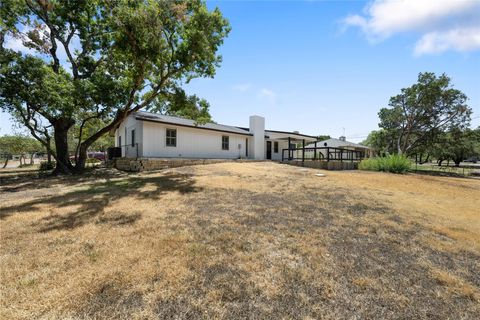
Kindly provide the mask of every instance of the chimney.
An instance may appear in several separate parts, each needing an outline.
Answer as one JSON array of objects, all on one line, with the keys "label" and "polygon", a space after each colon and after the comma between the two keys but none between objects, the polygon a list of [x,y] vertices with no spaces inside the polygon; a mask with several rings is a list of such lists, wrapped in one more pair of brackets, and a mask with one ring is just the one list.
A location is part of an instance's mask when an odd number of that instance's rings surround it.
[{"label": "chimney", "polygon": [[340,140],[345,142],[346,141],[346,137],[344,136],[340,136],[339,139]]},{"label": "chimney", "polygon": [[251,158],[261,160],[265,159],[265,118],[257,115],[251,115],[249,121],[249,131],[253,136],[250,140],[251,142],[249,146],[249,154]]}]

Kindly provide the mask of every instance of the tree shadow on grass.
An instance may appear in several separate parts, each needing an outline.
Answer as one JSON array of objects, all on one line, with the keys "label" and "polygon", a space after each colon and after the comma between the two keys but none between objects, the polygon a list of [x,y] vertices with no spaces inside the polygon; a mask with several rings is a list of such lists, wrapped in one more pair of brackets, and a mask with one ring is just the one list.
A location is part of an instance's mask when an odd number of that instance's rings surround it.
[{"label": "tree shadow on grass", "polygon": [[53,186],[73,186],[87,182],[94,181],[100,179],[107,179],[128,176],[128,173],[123,172],[113,169],[108,169],[102,168],[100,169],[88,168],[81,174],[66,176],[55,176],[45,172],[35,171],[28,171],[24,172],[20,171],[14,172],[16,171],[8,172],[0,171],[0,192],[16,193],[17,192],[46,188],[50,188]]},{"label": "tree shadow on grass", "polygon": [[140,212],[120,212],[110,217],[102,216],[108,206],[114,202],[123,198],[159,200],[164,194],[175,191],[184,194],[201,191],[201,188],[195,186],[195,181],[192,175],[172,173],[160,176],[141,176],[110,180],[103,182],[95,182],[83,188],[59,195],[53,195],[36,199],[22,204],[3,208],[0,216],[0,220],[14,214],[29,213],[39,210],[38,205],[48,205],[59,209],[74,206],[78,207],[72,212],[47,216],[34,223],[40,232],[44,232],[77,228],[90,222],[98,216],[98,223],[105,223],[118,226],[132,224],[142,217]]}]

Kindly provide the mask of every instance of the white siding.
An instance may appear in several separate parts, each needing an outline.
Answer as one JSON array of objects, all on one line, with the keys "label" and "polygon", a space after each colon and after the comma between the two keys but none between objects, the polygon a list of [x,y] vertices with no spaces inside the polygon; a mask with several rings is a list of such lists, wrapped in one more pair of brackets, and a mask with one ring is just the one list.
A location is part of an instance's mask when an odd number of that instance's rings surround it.
[{"label": "white siding", "polygon": [[[232,159],[245,158],[246,139],[252,139],[249,136],[230,133],[184,127],[166,124],[143,121],[136,122],[142,122],[143,130],[142,135],[143,141],[141,157],[192,158]],[[177,129],[177,136],[176,147],[172,147],[166,146],[166,129]],[[229,136],[229,150],[222,150],[222,136]]]},{"label": "white siding", "polygon": [[[120,135],[121,139],[122,157],[129,157],[133,158],[137,156],[137,144],[132,145],[132,136],[131,134],[132,130],[135,130],[135,142],[140,144],[142,136],[141,123],[132,116],[126,118],[126,120],[121,123],[119,127],[115,132],[115,146],[119,147],[118,142],[118,138]],[[139,156],[141,150],[139,148]]]},{"label": "white siding", "polygon": [[[264,156],[266,160],[267,158],[267,141],[271,141],[272,155],[271,160],[277,161],[281,161],[282,159],[282,150],[288,148],[288,141],[282,140],[274,140],[266,139],[265,142],[265,154]],[[278,153],[275,153],[275,148],[274,146],[275,142],[278,142]],[[286,153],[285,156],[288,156]]]}]

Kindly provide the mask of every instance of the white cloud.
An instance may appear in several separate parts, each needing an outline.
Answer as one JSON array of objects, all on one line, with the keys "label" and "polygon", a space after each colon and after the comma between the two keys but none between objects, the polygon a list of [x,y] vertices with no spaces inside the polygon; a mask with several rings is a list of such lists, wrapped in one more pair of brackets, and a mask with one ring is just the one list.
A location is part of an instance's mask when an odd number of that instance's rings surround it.
[{"label": "white cloud", "polygon": [[243,84],[238,84],[232,87],[234,91],[242,92],[242,93],[247,91],[253,86],[249,83],[241,83]]},{"label": "white cloud", "polygon": [[10,35],[5,36],[4,48],[9,49],[26,54],[31,54],[33,55],[37,53],[35,50],[24,46],[23,44],[23,40],[18,37],[14,37]]},{"label": "white cloud", "polygon": [[[467,51],[479,49],[478,40],[480,25],[480,1],[474,0],[400,0],[393,1],[387,0],[374,0],[365,7],[363,15],[356,14],[348,16],[342,20],[345,27],[359,27],[370,42],[378,42],[401,32],[415,32],[423,35],[416,45],[415,54],[435,53],[448,50]],[[473,45],[467,44],[473,41]]]},{"label": "white cloud", "polygon": [[272,104],[276,104],[277,96],[277,94],[273,91],[269,89],[265,88],[262,88],[259,92],[259,96],[267,100]]},{"label": "white cloud", "polygon": [[453,29],[443,32],[431,32],[424,35],[422,37],[416,44],[414,51],[415,55],[430,54],[435,54],[450,50],[459,51],[471,51],[480,49],[480,26],[478,27]]}]

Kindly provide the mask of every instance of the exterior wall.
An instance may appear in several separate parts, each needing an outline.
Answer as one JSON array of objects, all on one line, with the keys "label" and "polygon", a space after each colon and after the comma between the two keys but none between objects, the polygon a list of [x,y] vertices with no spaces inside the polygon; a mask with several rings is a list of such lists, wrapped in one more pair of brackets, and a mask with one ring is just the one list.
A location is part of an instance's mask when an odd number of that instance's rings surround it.
[{"label": "exterior wall", "polygon": [[[126,120],[121,123],[119,127],[115,132],[115,146],[122,148],[122,157],[137,157],[137,147],[138,149],[138,155],[141,156],[141,143],[143,134],[142,130],[142,126],[141,122],[136,120],[133,116],[129,116]],[[132,130],[135,130],[135,141],[132,147]],[[121,146],[119,144],[119,137],[121,137]]]},{"label": "exterior wall", "polygon": [[[267,159],[267,141],[271,141],[272,145],[272,156],[271,160],[277,161],[281,161],[282,159],[282,150],[288,148],[288,141],[283,140],[279,140],[265,139],[265,146],[264,159]],[[274,150],[274,143],[277,142],[278,142],[279,146],[278,149],[278,153],[275,153]]]},{"label": "exterior wall", "polygon": [[[144,158],[152,157],[173,158],[190,158],[213,159],[233,159],[246,158],[246,139],[251,139],[252,137],[230,133],[199,129],[145,121],[137,121],[142,123],[142,147],[140,156]],[[166,146],[166,129],[177,129],[177,136],[176,147]],[[222,136],[229,136],[229,150],[222,150]]]}]

